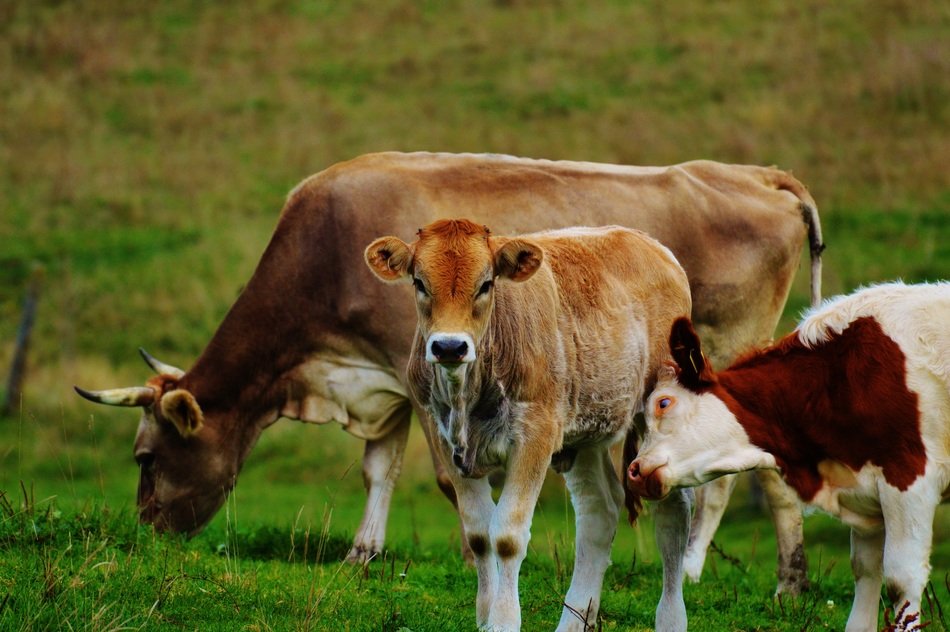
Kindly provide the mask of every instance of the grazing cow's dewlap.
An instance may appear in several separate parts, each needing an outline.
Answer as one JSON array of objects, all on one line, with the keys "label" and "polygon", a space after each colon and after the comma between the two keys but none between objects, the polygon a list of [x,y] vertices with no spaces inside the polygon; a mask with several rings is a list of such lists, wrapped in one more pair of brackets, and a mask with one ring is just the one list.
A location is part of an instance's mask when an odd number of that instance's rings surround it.
[{"label": "grazing cow's dewlap", "polygon": [[839,517],[853,528],[852,564],[856,580],[855,597],[847,631],[877,630],[877,600],[882,580],[895,600],[895,610],[906,602],[910,613],[919,612],[921,594],[929,577],[933,519],[936,508],[950,488],[950,282],[913,285],[898,283],[877,285],[829,301],[808,313],[797,330],[770,348],[751,353],[717,374],[706,361],[688,319],[677,321],[671,331],[670,347],[677,366],[659,381],[647,407],[647,433],[641,452],[628,471],[628,485],[648,497],[662,497],[672,489],[699,484],[725,473],[758,468],[777,468],[805,501]]},{"label": "grazing cow's dewlap", "polygon": [[[604,571],[608,564],[623,493],[607,448],[628,431],[666,353],[665,330],[691,310],[688,280],[670,251],[642,233],[618,227],[570,229],[510,237],[496,237],[485,227],[466,220],[441,220],[421,229],[411,245],[395,237],[380,237],[366,248],[366,263],[382,281],[411,280],[418,316],[415,348],[409,362],[410,387],[436,426],[443,457],[458,495],[459,508],[478,571],[476,622],[491,630],[517,630],[521,624],[517,577],[526,554],[533,511],[548,465],[564,473],[576,513],[576,564],[558,630],[585,630],[596,623]],[[682,597],[683,557],[689,525],[689,505],[680,493],[658,506],[657,535],[664,558],[664,594],[657,609],[656,626],[663,631],[686,630],[686,615]],[[501,467],[507,474],[497,506],[493,501],[486,474]]]}]

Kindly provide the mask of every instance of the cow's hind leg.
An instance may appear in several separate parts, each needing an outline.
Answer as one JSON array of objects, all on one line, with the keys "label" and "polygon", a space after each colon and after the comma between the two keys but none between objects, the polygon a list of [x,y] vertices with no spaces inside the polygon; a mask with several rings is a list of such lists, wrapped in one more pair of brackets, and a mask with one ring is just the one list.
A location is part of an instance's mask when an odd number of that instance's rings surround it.
[{"label": "cow's hind leg", "polygon": [[714,480],[695,489],[695,510],[689,532],[689,538],[683,562],[685,574],[692,582],[699,582],[709,546],[720,523],[737,480],[737,475],[727,475]]},{"label": "cow's hind leg", "polygon": [[623,494],[623,489],[616,471],[611,461],[607,446],[593,446],[579,451],[573,465],[564,475],[571,497],[575,513],[576,528],[575,559],[572,581],[565,599],[565,605],[557,631],[562,632],[595,629],[604,574],[610,562],[610,552],[616,531]]},{"label": "cow's hind leg", "polygon": [[851,529],[851,564],[855,582],[855,592],[852,608],[845,628],[845,632],[869,632],[878,630],[878,608],[882,577],[882,563],[884,543],[884,531],[862,532]]},{"label": "cow's hind leg", "polygon": [[354,539],[354,543],[346,559],[352,563],[363,563],[370,560],[382,551],[385,541],[385,536],[389,510],[395,483],[400,473],[410,425],[411,409],[408,404],[393,412],[390,422],[386,425],[392,429],[381,438],[367,441],[365,446],[362,467],[364,483],[367,493],[367,499],[362,520]]},{"label": "cow's hind leg", "polygon": [[655,628],[657,632],[684,632],[687,628],[687,618],[683,594],[683,558],[689,533],[690,519],[690,509],[692,494],[690,490],[679,489],[674,491],[665,499],[657,503],[655,513],[655,536],[663,563],[663,591],[656,612]]},{"label": "cow's hind leg", "polygon": [[771,470],[759,470],[755,473],[766,497],[776,534],[778,554],[777,583],[776,594],[797,595],[808,589],[807,566],[803,543],[803,524],[802,507],[796,492],[785,483],[778,472]]}]

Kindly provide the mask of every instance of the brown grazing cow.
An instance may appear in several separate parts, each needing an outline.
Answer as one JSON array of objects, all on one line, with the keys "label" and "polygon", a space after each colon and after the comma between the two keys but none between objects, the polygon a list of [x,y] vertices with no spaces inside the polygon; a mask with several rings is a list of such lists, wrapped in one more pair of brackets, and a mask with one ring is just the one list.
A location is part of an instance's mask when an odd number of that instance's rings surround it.
[{"label": "brown grazing cow", "polygon": [[[410,390],[437,430],[436,444],[458,497],[458,507],[479,574],[475,621],[483,630],[518,630],[521,622],[518,591],[519,570],[526,554],[534,508],[549,464],[564,474],[576,514],[576,562],[558,630],[586,630],[596,626],[601,587],[619,517],[623,488],[609,456],[609,446],[627,434],[668,353],[666,339],[673,322],[691,312],[688,278],[669,250],[643,233],[619,227],[566,229],[506,238],[491,235],[488,228],[466,220],[440,220],[420,230],[411,245],[394,236],[377,238],[365,251],[367,264],[383,282],[412,281],[418,321],[408,368]],[[657,611],[657,630],[686,630],[682,591],[682,559],[689,527],[689,505],[683,493],[659,503],[656,535],[664,558],[665,591]],[[501,469],[507,475],[496,507],[486,474]]]},{"label": "brown grazing cow", "polygon": [[[362,470],[368,493],[365,515],[355,536],[351,559],[366,559],[382,549],[392,489],[400,469],[412,411],[404,373],[416,316],[410,296],[377,282],[362,262],[361,250],[372,238],[453,215],[463,215],[508,234],[578,225],[616,224],[644,230],[674,251],[690,279],[694,320],[715,359],[725,364],[743,349],[770,339],[786,300],[807,233],[811,246],[813,295],[820,279],[820,230],[814,202],[800,182],[777,169],[699,161],[668,167],[637,167],[524,159],[505,156],[379,153],[338,164],[304,181],[291,192],[272,238],[254,274],[201,355],[187,372],[152,363],[159,374],[147,386],[87,395],[98,402],[145,407],[135,442],[135,456],[140,465],[139,504],[141,518],[162,529],[195,533],[218,511],[261,432],[281,416],[311,423],[337,422],[366,443]],[[805,580],[800,511],[793,495],[773,475],[764,482],[777,526],[779,549],[779,590],[797,591]],[[687,573],[696,577],[726,499],[719,492],[720,502],[706,506],[687,554]],[[440,487],[452,494],[446,475],[439,473]]]},{"label": "brown grazing cow", "polygon": [[699,485],[726,473],[762,468],[780,471],[802,500],[838,518],[851,527],[851,559],[856,591],[846,630],[850,632],[878,631],[878,608],[882,578],[896,610],[901,613],[899,630],[919,630],[920,601],[929,579],[934,515],[941,498],[950,497],[950,282],[917,285],[883,284],[830,300],[806,316],[797,330],[773,346],[750,354],[718,374],[704,358],[698,339],[687,318],[674,323],[669,342],[677,367],[666,372],[650,399],[643,450],[629,468],[628,484],[645,497],[659,498],[684,486]]}]

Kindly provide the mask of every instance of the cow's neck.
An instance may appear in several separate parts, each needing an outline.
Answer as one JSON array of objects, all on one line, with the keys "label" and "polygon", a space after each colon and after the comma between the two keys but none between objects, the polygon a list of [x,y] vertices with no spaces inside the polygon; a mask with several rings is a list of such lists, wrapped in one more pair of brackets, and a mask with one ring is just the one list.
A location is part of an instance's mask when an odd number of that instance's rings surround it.
[{"label": "cow's neck", "polygon": [[299,263],[284,259],[281,231],[277,231],[254,274],[222,322],[197,361],[181,380],[180,387],[192,392],[205,414],[206,420],[223,425],[220,431],[238,435],[243,444],[240,448],[245,455],[263,428],[276,420],[284,396],[276,379],[303,361],[314,343],[313,328],[325,307],[317,305],[306,288],[295,287],[294,274]]},{"label": "cow's neck", "polygon": [[[769,350],[751,360],[742,361],[718,375],[718,382],[713,391],[727,406],[745,430],[753,444],[774,456],[786,480],[805,501],[810,501],[821,486],[821,479],[817,466],[825,457],[823,446],[814,444],[809,438],[807,426],[812,420],[807,417],[806,405],[817,393],[813,392],[814,385],[806,379],[787,379],[786,371],[789,355]],[[781,344],[797,344],[797,340],[786,339]]]},{"label": "cow's neck", "polygon": [[449,371],[437,366],[433,368],[429,404],[429,409],[438,424],[440,433],[453,448],[461,460],[459,467],[466,475],[479,476],[504,463],[504,456],[510,422],[518,407],[517,403],[511,401],[502,382],[493,376],[490,361],[480,356],[477,360],[454,371]]}]

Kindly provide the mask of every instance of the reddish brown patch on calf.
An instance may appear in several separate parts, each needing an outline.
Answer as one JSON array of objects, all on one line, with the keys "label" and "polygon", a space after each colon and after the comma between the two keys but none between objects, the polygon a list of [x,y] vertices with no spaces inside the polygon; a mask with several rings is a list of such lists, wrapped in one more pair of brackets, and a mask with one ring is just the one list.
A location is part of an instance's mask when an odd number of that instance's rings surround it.
[{"label": "reddish brown patch on calf", "polygon": [[497,540],[495,544],[498,555],[501,559],[506,559],[514,556],[517,552],[517,548],[513,540],[506,537],[502,537]]},{"label": "reddish brown patch on calf", "polygon": [[468,543],[474,555],[481,557],[487,552],[487,539],[481,535],[470,535],[468,538]]},{"label": "reddish brown patch on calf", "polygon": [[747,356],[716,376],[717,382],[708,389],[723,400],[744,427],[752,442],[775,456],[787,480],[806,501],[811,500],[823,484],[818,465],[827,458],[837,461],[856,471],[869,463],[880,467],[887,482],[904,492],[925,470],[926,458],[920,430],[918,398],[906,385],[906,358],[897,343],[887,336],[874,318],[862,317],[854,321],[841,333],[810,349],[805,347],[795,332],[765,351]]}]

